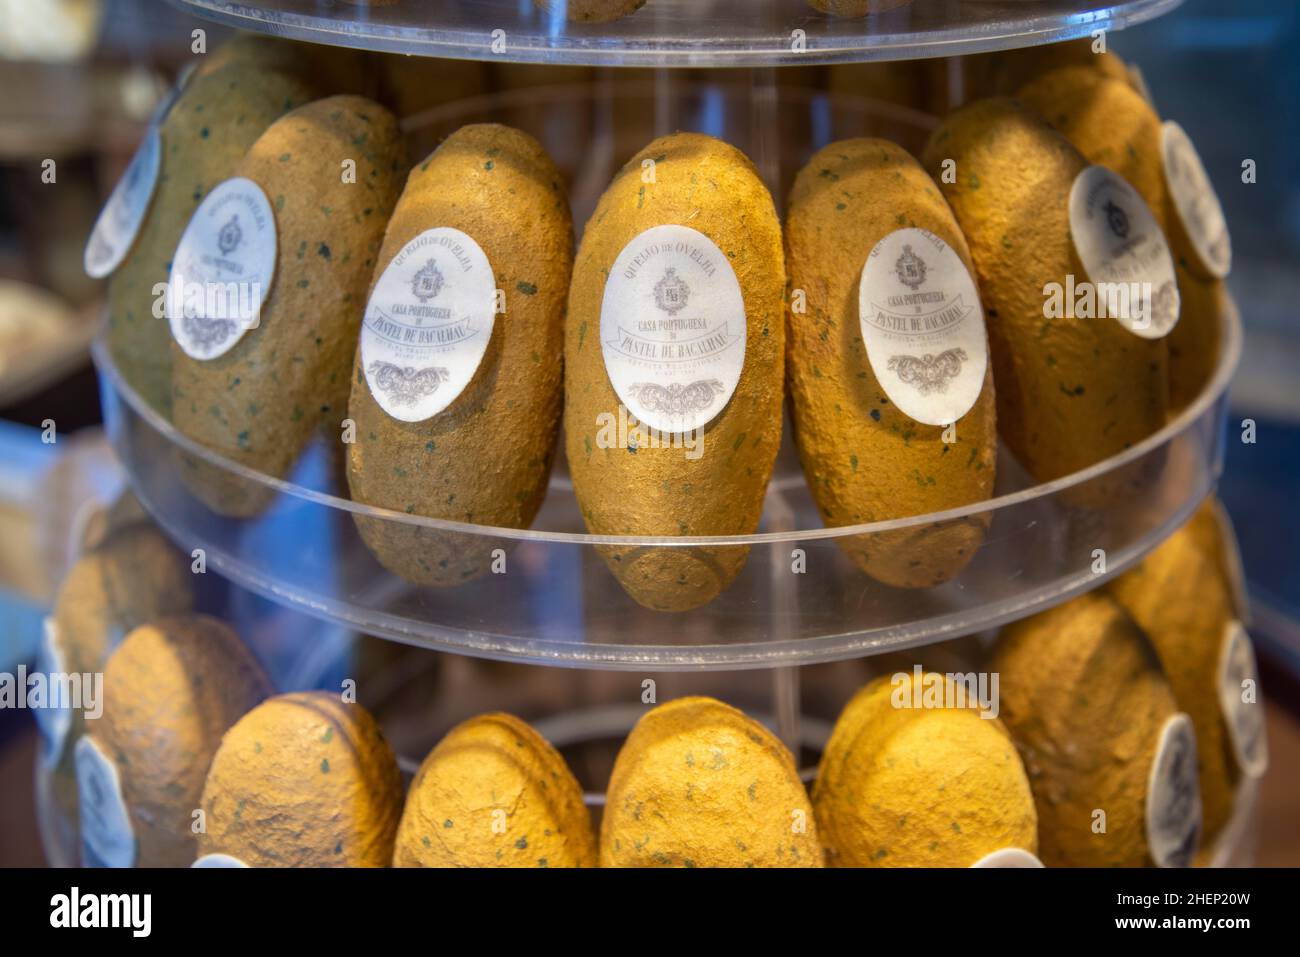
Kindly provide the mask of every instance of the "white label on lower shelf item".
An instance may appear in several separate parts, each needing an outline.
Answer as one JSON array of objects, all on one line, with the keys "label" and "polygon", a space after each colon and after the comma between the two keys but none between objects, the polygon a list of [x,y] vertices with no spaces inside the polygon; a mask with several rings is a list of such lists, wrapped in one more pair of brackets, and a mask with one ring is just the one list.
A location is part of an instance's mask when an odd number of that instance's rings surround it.
[{"label": "white label on lower shelf item", "polygon": [[122,177],[116,185],[93,227],[84,254],[84,269],[89,276],[98,279],[111,275],[120,265],[132,247],[152,202],[159,178],[162,146],[160,129],[151,125]]},{"label": "white label on lower shelf item", "polygon": [[127,868],[134,866],[136,855],[136,841],[123,795],[118,770],[115,764],[91,737],[84,735],[75,744],[76,775],[78,790],[82,852],[82,865],[88,867]]},{"label": "white label on lower shelf item", "polygon": [[1257,666],[1251,640],[1241,621],[1232,621],[1225,626],[1218,667],[1218,694],[1221,710],[1238,767],[1249,777],[1261,777],[1268,768],[1268,754],[1263,703],[1260,696]]},{"label": "white label on lower shelf item", "polygon": [[600,321],[601,347],[608,377],[620,401],[638,421],[663,433],[677,434],[703,428],[723,410],[734,393],[744,366],[747,331],[745,304],[737,277],[725,253],[703,233],[682,225],[661,225],[645,230],[628,243],[615,260],[604,288]]},{"label": "white label on lower shelf item", "polygon": [[192,864],[191,868],[249,868],[246,863],[233,856],[221,853],[210,853],[195,860]]},{"label": "white label on lower shelf item", "polygon": [[976,284],[957,253],[941,237],[920,228],[903,228],[890,233],[873,248],[864,263],[859,288],[859,318],[864,346],[873,372],[890,400],[910,418],[927,425],[946,426],[963,417],[978,399],[983,386],[987,364],[987,343],[983,313]]},{"label": "white label on lower shelf item", "polygon": [[[43,744],[42,759],[46,767],[55,767],[61,759],[65,743],[73,718],[71,708],[60,698],[60,704],[56,707],[47,702],[45,707],[35,709],[34,713]],[[40,673],[52,679],[66,674],[64,657],[58,643],[58,626],[53,616],[47,616],[43,623],[43,637],[38,651],[37,668]]]},{"label": "white label on lower shelf item", "polygon": [[1231,242],[1226,219],[1220,201],[1196,148],[1183,128],[1171,119],[1162,123],[1161,148],[1165,180],[1176,212],[1190,240],[1202,267],[1214,278],[1223,279],[1230,273],[1232,257]]},{"label": "white label on lower shelf item", "polygon": [[407,422],[421,422],[445,410],[463,391],[474,376],[488,348],[494,326],[497,296],[494,275],[486,254],[472,237],[452,227],[437,227],[425,231],[405,245],[388,264],[370,296],[361,330],[360,355],[365,378],[375,399],[392,418]]},{"label": "white label on lower shelf item", "polygon": [[248,330],[259,325],[262,305],[269,295],[276,270],[277,232],[273,209],[261,186],[248,178],[236,177],[215,187],[198,207],[185,230],[174,255],[164,309],[174,338],[186,354],[197,360],[212,360],[230,351]]},{"label": "white label on lower shelf item", "polygon": [[1095,293],[1098,315],[1108,316],[1141,338],[1156,339],[1168,334],[1180,318],[1180,301],[1173,259],[1161,229],[1147,204],[1128,182],[1108,168],[1091,165],[1075,178],[1069,197],[1069,216],[1073,244]]},{"label": "white label on lower shelf item", "polygon": [[1020,848],[1004,848],[986,855],[970,867],[979,868],[1044,868],[1043,862],[1033,854]]},{"label": "white label on lower shelf item", "polygon": [[1190,865],[1197,850],[1201,833],[1202,809],[1199,788],[1196,738],[1192,721],[1186,713],[1178,713],[1166,721],[1159,734],[1156,750],[1148,778],[1145,811],[1147,841],[1153,861],[1160,867],[1185,867]]}]

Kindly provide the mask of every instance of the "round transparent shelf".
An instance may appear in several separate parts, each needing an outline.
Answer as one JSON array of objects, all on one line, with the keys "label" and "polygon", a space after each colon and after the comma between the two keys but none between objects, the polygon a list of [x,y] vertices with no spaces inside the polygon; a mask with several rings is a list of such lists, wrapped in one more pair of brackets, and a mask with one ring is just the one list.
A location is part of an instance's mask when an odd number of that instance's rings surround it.
[{"label": "round transparent shelf", "polygon": [[[102,341],[95,343],[106,429],[142,503],[184,551],[203,550],[208,568],[265,597],[354,630],[426,647],[483,657],[603,669],[649,670],[769,668],[864,656],[980,632],[1039,611],[1092,588],[1129,567],[1183,522],[1214,485],[1222,467],[1228,385],[1240,353],[1240,321],[1226,318],[1220,364],[1202,396],[1158,432],[1121,454],[1046,485],[1029,485],[1009,454],[1000,453],[994,499],[945,512],[851,527],[823,528],[789,443],[780,453],[757,534],[725,537],[642,538],[586,535],[570,481],[559,463],[533,529],[489,528],[372,508],[346,499],[339,441],[322,437],[304,451],[288,480],[263,475],[196,444],[152,409],[123,381]],[[720,547],[748,553],[739,576],[713,600],[692,610],[672,613],[645,609],[627,595],[602,558],[601,545],[694,550],[702,562]],[[939,586],[902,589],[869,579],[840,549],[844,542],[915,531],[923,543],[927,526],[987,522],[988,531],[960,574]],[[504,560],[504,574],[486,573],[452,587],[416,586],[385,570],[368,550],[357,532],[357,518],[437,548],[450,542]],[[190,491],[183,474],[186,460],[218,472],[225,487],[268,503],[254,518],[234,518],[214,512]]]},{"label": "round transparent shelf", "polygon": [[[1176,527],[1215,483],[1221,466],[1227,385],[1239,354],[1240,324],[1230,319],[1219,368],[1203,397],[1160,432],[1116,458],[1050,485],[1033,487],[1006,453],[999,456],[996,499],[944,513],[852,528],[824,529],[788,439],[778,459],[758,534],[730,538],[641,540],[647,546],[707,552],[729,546],[749,551],[740,575],[716,599],[692,611],[669,614],[647,610],[628,597],[603,560],[600,545],[628,545],[636,539],[587,536],[562,459],[532,530],[491,529],[378,510],[349,501],[338,439],[322,436],[305,450],[286,480],[260,475],[194,444],[144,403],[120,377],[102,343],[96,346],[108,432],[144,504],[187,552],[202,547],[209,567],[261,595],[346,627],[418,645],[484,657],[607,669],[664,670],[762,668],[863,656],[977,632],[1057,603],[1124,569]],[[534,87],[461,100],[404,119],[409,155],[417,160],[466,122],[507,122],[536,136],[554,159],[567,186],[575,224],[586,224],[602,191],[625,161],[658,134],[686,129],[718,136],[746,152],[781,206],[796,173],[816,150],[834,140],[863,135],[885,137],[919,153],[936,121],[925,113],[860,97],[780,84],[772,77],[709,73],[706,82],[668,70],[651,79],[615,71],[593,82]],[[843,553],[841,543],[856,536],[893,535],[942,522],[987,522],[984,541],[959,576],[935,588],[899,590],[867,578]],[[417,587],[383,569],[356,531],[358,516],[437,545],[450,534],[481,555],[500,548],[507,574],[486,574],[452,588]],[[181,463],[186,455],[225,474],[232,489],[269,502],[254,518],[232,518],[213,512],[188,489]],[[1116,479],[1145,476],[1134,494],[1113,495]],[[1106,551],[1106,572],[1094,574],[1095,548]]]},{"label": "round transparent shelf", "polygon": [[[1229,822],[1209,846],[1203,865],[1212,868],[1255,867],[1259,836],[1259,782],[1246,777],[1238,787]],[[35,804],[39,834],[48,865],[57,868],[80,867],[80,853],[76,834],[52,797],[52,773],[38,761],[34,769]],[[611,715],[597,712],[589,714],[579,713],[558,717],[553,726],[568,732],[572,726],[591,721],[598,732],[611,722]],[[604,793],[586,791],[583,802],[593,810],[604,809]],[[815,775],[815,768],[801,769],[801,777],[807,784]],[[411,761],[402,760],[403,772],[408,778],[414,772]],[[598,733],[589,738],[593,742],[601,742],[602,736]],[[576,741],[557,746],[572,748]],[[539,730],[551,731],[553,727],[548,725]]]},{"label": "round transparent shelf", "polygon": [[[837,16],[820,12],[806,0],[647,0],[626,15],[604,22],[569,21],[564,0],[223,0],[172,0],[173,4],[202,17],[234,27],[320,43],[436,57],[542,63],[656,67],[721,67],[794,65],[963,55],[1079,38],[1098,30],[1116,30],[1157,17],[1180,5],[1180,0],[901,0],[901,6],[864,16]],[[606,8],[635,7],[633,0],[608,0]]]}]

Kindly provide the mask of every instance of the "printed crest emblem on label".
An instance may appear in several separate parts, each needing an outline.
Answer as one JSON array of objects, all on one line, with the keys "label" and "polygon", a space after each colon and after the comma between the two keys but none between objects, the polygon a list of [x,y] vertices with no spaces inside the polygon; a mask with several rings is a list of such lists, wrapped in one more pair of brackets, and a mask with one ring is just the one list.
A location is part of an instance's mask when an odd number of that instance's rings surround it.
[{"label": "printed crest emblem on label", "polygon": [[676,270],[670,267],[665,272],[663,278],[655,285],[655,300],[658,307],[670,315],[674,316],[688,305],[690,297],[690,287],[676,274]]},{"label": "printed crest emblem on label", "polygon": [[723,410],[733,395],[743,369],[747,332],[745,305],[737,277],[725,254],[704,234],[686,226],[662,225],[645,230],[623,248],[611,269],[604,290],[600,321],[600,341],[607,374],[620,401],[638,421],[665,434],[678,434],[706,426]]},{"label": "printed crest emblem on label", "polygon": [[1144,200],[1128,182],[1105,167],[1093,165],[1085,169],[1074,179],[1069,198],[1069,218],[1073,244],[1096,295],[1098,314],[1118,321],[1124,328],[1143,338],[1154,339],[1167,335],[1179,319],[1181,305],[1172,255],[1159,225]]},{"label": "printed crest emblem on label", "polygon": [[936,234],[914,227],[894,231],[879,242],[865,259],[859,286],[859,318],[863,342],[872,371],[891,401],[910,417],[925,424],[947,426],[968,413],[982,391],[987,365],[987,347],[983,313],[975,283],[957,253]]},{"label": "printed crest emblem on label", "polygon": [[276,269],[277,233],[273,209],[260,185],[246,178],[234,178],[221,183],[202,201],[186,228],[175,253],[166,296],[165,311],[173,337],[187,355],[198,360],[212,360],[231,350],[249,329],[258,326],[262,307],[270,292]]},{"label": "printed crest emblem on label", "polygon": [[[1238,766],[1249,777],[1260,778],[1268,768],[1268,753],[1263,704],[1259,696],[1259,682],[1256,661],[1249,635],[1240,621],[1232,621],[1225,627],[1218,668],[1218,695],[1221,710]],[[1251,700],[1245,700],[1249,689]]]},{"label": "printed crest emblem on label", "polygon": [[1232,259],[1231,239],[1221,203],[1200,157],[1190,138],[1179,124],[1170,120],[1162,124],[1161,147],[1165,180],[1177,214],[1203,268],[1214,278],[1222,280],[1229,275]]},{"label": "printed crest emblem on label", "polygon": [[444,285],[443,274],[438,270],[436,260],[430,259],[421,269],[417,271],[412,282],[412,294],[423,303],[438,296]]},{"label": "printed crest emblem on label", "polygon": [[895,269],[900,282],[912,290],[918,289],[925,282],[927,270],[926,262],[915,255],[910,245],[905,245],[902,253],[895,264]]},{"label": "printed crest emblem on label", "polygon": [[128,868],[134,866],[136,854],[136,841],[122,792],[118,770],[93,739],[83,735],[75,745],[76,774],[78,790],[83,867]]},{"label": "printed crest emblem on label", "polygon": [[391,417],[408,422],[423,421],[443,411],[461,394],[473,378],[487,350],[494,327],[497,295],[493,271],[485,253],[471,237],[455,228],[439,227],[423,232],[405,246],[389,263],[370,297],[362,326],[360,344],[362,370],[374,398]]},{"label": "printed crest emblem on label", "polygon": [[1202,809],[1199,788],[1196,738],[1191,718],[1183,712],[1170,717],[1161,729],[1148,780],[1145,813],[1147,841],[1153,860],[1160,867],[1189,867],[1198,848],[1201,833]]},{"label": "printed crest emblem on label", "polygon": [[242,241],[243,233],[237,212],[221,229],[218,238],[218,244],[222,254],[229,256],[237,249]]},{"label": "printed crest emblem on label", "polygon": [[234,856],[222,853],[209,853],[198,858],[191,864],[191,868],[249,868],[248,864]]},{"label": "printed crest emblem on label", "polygon": [[1127,212],[1112,199],[1107,199],[1104,209],[1107,221],[1113,235],[1121,241],[1127,239],[1130,231],[1130,227]]}]

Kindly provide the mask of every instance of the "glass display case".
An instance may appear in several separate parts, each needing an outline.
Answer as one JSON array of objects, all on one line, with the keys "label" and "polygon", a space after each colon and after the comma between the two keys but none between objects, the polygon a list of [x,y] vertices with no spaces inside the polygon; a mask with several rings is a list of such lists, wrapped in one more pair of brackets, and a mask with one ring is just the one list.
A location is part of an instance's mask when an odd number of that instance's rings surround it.
[{"label": "glass display case", "polygon": [[[1230,398],[1259,299],[1228,279],[1227,226],[1240,259],[1236,156],[1203,142],[1185,99],[1164,93],[1151,38],[1183,0],[172,0],[171,92],[140,96],[138,150],[93,232],[85,263],[109,288],[91,348],[105,438],[129,495],[86,505],[67,583],[131,527],[156,528],[195,581],[192,608],[231,627],[266,673],[266,692],[229,713],[196,749],[206,767],[163,797],[126,769],[140,741],[199,734],[107,699],[95,720],[38,717],[45,743],[34,770],[41,839],[51,864],[480,864],[960,866],[1244,866],[1255,862],[1267,757],[1246,574],[1216,490],[1247,426]],[[341,692],[350,718],[329,718],[348,741],[368,740],[371,717],[387,746],[359,745],[358,825],[328,853],[240,822],[179,840],[158,832],[170,812],[222,818],[224,801],[290,807],[239,736],[263,720],[256,747],[297,733],[271,705]],[[655,419],[619,372],[618,342],[678,344],[694,309],[708,333],[735,291],[739,365],[701,358],[658,401],[711,440],[698,469],[620,434],[612,450],[648,461],[599,471],[569,410],[598,390],[632,418]],[[262,266],[253,323],[223,331],[213,307],[172,302],[178,262],[209,270],[208,289]],[[107,623],[89,670],[130,686],[129,659],[150,628],[181,649],[188,626],[161,612]],[[1106,277],[1146,283],[1137,315],[1052,316],[1047,281],[1106,287]],[[769,787],[792,789],[771,856],[717,826],[721,848],[699,835]],[[717,256],[688,284],[674,270],[615,307],[651,229],[676,230],[676,271]],[[586,809],[527,819],[496,788],[534,795],[542,767]],[[55,675],[73,659],[66,584],[40,637],[37,668]],[[482,839],[417,834],[433,820],[452,832],[451,793],[505,823]],[[985,369],[957,415],[926,418],[971,353]],[[1081,838],[1071,795],[1113,814],[1113,834]],[[430,166],[461,155],[464,130],[506,130],[466,168]],[[886,330],[871,262],[884,249],[897,312]],[[1079,195],[1101,177],[1111,190],[1090,241]],[[467,299],[475,255],[490,266],[492,306]],[[400,382],[384,400],[372,351],[383,338]],[[658,170],[684,197],[645,213]],[[683,390],[704,382],[709,418],[688,418]],[[535,755],[497,767],[492,733]],[[1184,124],[1205,152],[1177,152],[1168,120]],[[1150,333],[1153,280],[1173,320]],[[947,494],[953,450],[974,492]],[[411,458],[444,442],[466,461]],[[530,278],[549,269],[563,278],[555,296]],[[532,490],[508,488],[527,457]],[[532,173],[498,187],[527,153]],[[398,798],[383,778],[388,761],[402,774]],[[708,167],[706,136],[731,160]],[[1094,102],[1119,119],[1097,132]],[[645,804],[665,823],[637,831]],[[333,190],[368,190],[354,209]],[[683,155],[661,144],[699,134]],[[803,213],[812,194],[839,204]],[[460,346],[487,322],[478,352]]]}]

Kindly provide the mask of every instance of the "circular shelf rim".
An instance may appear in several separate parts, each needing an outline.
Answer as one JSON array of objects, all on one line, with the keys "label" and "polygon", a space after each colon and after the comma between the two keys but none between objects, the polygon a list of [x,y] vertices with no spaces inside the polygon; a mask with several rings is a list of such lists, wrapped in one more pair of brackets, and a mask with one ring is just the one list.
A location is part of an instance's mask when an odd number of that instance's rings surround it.
[{"label": "circular shelf rim", "polygon": [[[723,42],[708,43],[705,37],[683,35],[652,40],[618,35],[624,20],[601,25],[583,25],[571,32],[514,35],[503,52],[493,52],[494,29],[438,31],[396,27],[364,19],[288,13],[274,20],[256,3],[227,0],[168,0],[174,6],[199,17],[225,26],[327,45],[448,59],[624,67],[767,67],[920,59],[991,52],[1083,38],[1099,30],[1117,31],[1155,19],[1176,9],[1184,0],[1118,0],[1074,14],[1024,14],[1000,24],[959,26],[929,31],[901,31],[827,40],[810,36],[805,47],[796,53],[789,34],[771,35],[762,47]],[[809,8],[806,19],[818,16]]]},{"label": "circular shelf rim", "polygon": [[279,493],[365,517],[438,531],[491,537],[495,539],[589,546],[721,547],[783,544],[898,531],[989,513],[1054,495],[1136,462],[1198,421],[1228,388],[1241,358],[1243,336],[1240,317],[1234,303],[1225,315],[1221,329],[1224,335],[1214,375],[1198,397],[1162,428],[1137,444],[1088,468],[1048,482],[948,510],[871,523],[723,536],[659,536],[607,535],[487,526],[414,515],[359,503],[261,473],[213,451],[180,432],[141,397],[119,372],[102,331],[91,344],[92,357],[100,374],[109,378],[115,391],[122,395],[137,415],[172,444],[218,468]]},{"label": "circular shelf rim", "polygon": [[[224,578],[268,600],[358,632],[433,651],[517,663],[588,670],[633,672],[748,671],[831,663],[919,647],[994,629],[1056,606],[1099,587],[1136,565],[1148,552],[1182,525],[1209,492],[1208,488],[1185,502],[1146,547],[1135,547],[1110,556],[1104,573],[1081,572],[1063,588],[1058,581],[1028,592],[972,627],[960,612],[910,625],[758,642],[680,646],[584,642],[568,645],[508,635],[437,627],[425,620],[423,634],[412,633],[403,617],[369,612],[363,616],[348,613],[349,603],[325,601],[276,586],[248,572],[244,564],[224,551],[205,546],[207,563]],[[169,537],[179,542],[188,540],[186,534],[142,496],[140,500]]]}]

